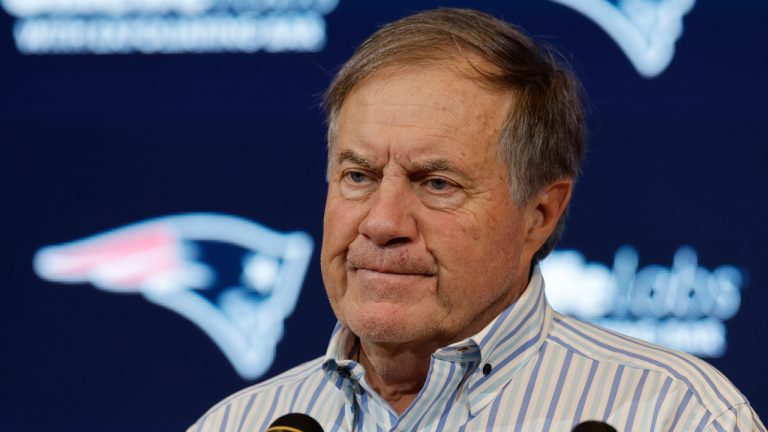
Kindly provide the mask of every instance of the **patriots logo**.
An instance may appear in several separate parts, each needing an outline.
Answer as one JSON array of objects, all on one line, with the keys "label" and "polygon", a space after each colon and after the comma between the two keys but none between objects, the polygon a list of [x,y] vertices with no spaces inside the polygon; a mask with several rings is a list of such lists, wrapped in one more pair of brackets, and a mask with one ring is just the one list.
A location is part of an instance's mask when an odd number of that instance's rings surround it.
[{"label": "patriots logo", "polygon": [[613,38],[628,57],[638,72],[646,78],[652,78],[662,73],[670,63],[674,55],[675,43],[683,33],[682,17],[693,8],[695,0],[551,0],[570,7],[589,17]]},{"label": "patriots logo", "polygon": [[140,293],[148,300],[182,315],[200,327],[219,347],[239,374],[246,379],[254,379],[264,374],[273,363],[276,346],[283,334],[283,321],[294,310],[312,253],[313,241],[305,232],[279,233],[242,218],[220,214],[194,213],[155,218],[65,244],[41,248],[34,257],[34,269],[40,277],[49,281],[67,283],[90,283],[103,290],[118,293]]}]

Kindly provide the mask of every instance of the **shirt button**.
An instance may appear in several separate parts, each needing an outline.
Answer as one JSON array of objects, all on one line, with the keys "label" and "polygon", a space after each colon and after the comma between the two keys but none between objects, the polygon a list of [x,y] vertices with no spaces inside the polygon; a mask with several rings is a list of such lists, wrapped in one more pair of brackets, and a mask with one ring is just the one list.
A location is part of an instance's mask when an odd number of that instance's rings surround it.
[{"label": "shirt button", "polygon": [[489,375],[492,371],[492,366],[490,363],[486,363],[483,367],[482,371],[484,376],[485,376]]}]

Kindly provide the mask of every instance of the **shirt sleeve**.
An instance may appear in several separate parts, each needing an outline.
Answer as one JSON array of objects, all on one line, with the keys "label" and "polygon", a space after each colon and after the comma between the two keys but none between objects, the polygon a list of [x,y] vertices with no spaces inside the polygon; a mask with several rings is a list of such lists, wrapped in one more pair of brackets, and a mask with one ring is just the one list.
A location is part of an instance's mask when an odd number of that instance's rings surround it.
[{"label": "shirt sleeve", "polygon": [[734,406],[714,419],[705,430],[708,432],[738,431],[743,432],[767,432],[765,427],[752,407],[747,403],[743,403]]}]

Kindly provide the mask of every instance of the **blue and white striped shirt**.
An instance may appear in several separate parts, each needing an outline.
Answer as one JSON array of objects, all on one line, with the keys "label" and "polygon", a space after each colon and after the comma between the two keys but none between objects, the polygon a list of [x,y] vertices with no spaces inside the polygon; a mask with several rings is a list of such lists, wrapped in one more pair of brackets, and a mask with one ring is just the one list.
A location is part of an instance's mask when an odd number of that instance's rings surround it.
[{"label": "blue and white striped shirt", "polygon": [[537,267],[525,293],[477,335],[436,351],[432,356],[430,369],[422,390],[406,411],[400,416],[366,383],[364,367],[353,360],[358,339],[345,328],[337,325],[325,356],[301,365],[265,382],[240,391],[216,405],[190,428],[189,432],[228,431],[263,431],[275,418],[290,412],[306,413],[318,420],[326,431],[569,431],[578,423],[588,420],[603,420],[620,431],[766,431],[747,400],[718,370],[697,358],[639,341],[556,313],[546,303],[541,275]]}]

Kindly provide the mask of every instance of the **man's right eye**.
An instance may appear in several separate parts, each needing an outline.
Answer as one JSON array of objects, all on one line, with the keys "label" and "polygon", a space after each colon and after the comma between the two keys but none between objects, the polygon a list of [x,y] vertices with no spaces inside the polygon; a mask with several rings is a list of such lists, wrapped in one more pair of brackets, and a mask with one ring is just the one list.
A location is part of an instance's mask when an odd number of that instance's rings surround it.
[{"label": "man's right eye", "polygon": [[373,173],[365,170],[355,169],[350,169],[342,172],[338,188],[342,196],[348,199],[360,199],[365,197],[372,191],[375,186],[376,178]]}]

